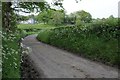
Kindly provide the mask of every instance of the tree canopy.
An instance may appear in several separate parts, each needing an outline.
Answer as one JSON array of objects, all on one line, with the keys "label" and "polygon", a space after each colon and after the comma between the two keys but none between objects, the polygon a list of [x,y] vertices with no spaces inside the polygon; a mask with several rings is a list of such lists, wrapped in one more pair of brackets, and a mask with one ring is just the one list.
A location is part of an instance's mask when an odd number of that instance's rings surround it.
[{"label": "tree canopy", "polygon": [[39,22],[44,22],[44,24],[50,24],[59,25],[63,23],[64,19],[64,11],[60,10],[49,9],[51,10],[46,10],[40,13],[36,16],[36,20]]},{"label": "tree canopy", "polygon": [[92,19],[92,18],[91,14],[83,10],[81,11],[74,12],[76,13],[74,14],[78,17],[76,18],[82,21],[82,22],[89,23]]},{"label": "tree canopy", "polygon": [[[7,30],[8,33],[9,30],[13,30],[13,32],[16,28],[16,26],[17,18],[16,13],[20,11],[27,13],[34,12],[34,11],[39,12],[43,11],[44,10],[51,9],[51,8],[48,3],[44,1],[45,2],[2,2],[2,14],[3,12],[2,17],[2,22],[3,26],[2,24],[4,30]],[[60,6],[61,8],[62,4],[62,0],[55,0],[54,5],[56,6]]]}]

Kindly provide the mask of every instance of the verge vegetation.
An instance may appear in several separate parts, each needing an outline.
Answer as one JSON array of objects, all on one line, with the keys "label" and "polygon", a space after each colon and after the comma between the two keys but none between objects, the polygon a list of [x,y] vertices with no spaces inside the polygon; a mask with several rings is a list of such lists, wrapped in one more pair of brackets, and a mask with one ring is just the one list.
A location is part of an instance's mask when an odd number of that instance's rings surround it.
[{"label": "verge vegetation", "polygon": [[87,23],[81,26],[69,27],[67,27],[57,28],[41,32],[38,34],[37,39],[43,42],[48,43],[55,46],[62,48],[75,53],[79,55],[81,55],[88,58],[92,60],[96,60],[110,65],[115,65],[119,64],[120,59],[118,57],[118,24],[117,19],[112,19],[114,20],[108,19],[103,19],[105,20],[101,20],[95,21],[91,23]]}]

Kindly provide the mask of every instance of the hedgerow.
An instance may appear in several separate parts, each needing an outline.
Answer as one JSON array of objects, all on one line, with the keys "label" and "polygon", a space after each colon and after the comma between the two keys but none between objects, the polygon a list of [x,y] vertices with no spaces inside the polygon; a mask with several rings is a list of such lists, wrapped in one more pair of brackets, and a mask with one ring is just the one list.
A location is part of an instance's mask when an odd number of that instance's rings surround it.
[{"label": "hedgerow", "polygon": [[[44,32],[39,34],[37,38],[38,39],[42,41],[50,44],[67,50],[75,53],[79,55],[81,55],[90,59],[99,61],[105,63],[109,64],[116,65],[119,63],[118,54],[118,26],[117,21],[113,23],[115,24],[109,23],[109,21],[107,20],[103,22],[102,20],[100,21],[99,21],[85,25],[82,27],[68,27],[56,28],[51,30],[52,33],[50,35],[49,32]],[[46,40],[44,40],[42,39],[42,35],[46,36],[47,37]],[[46,33],[48,34],[43,34]]]}]

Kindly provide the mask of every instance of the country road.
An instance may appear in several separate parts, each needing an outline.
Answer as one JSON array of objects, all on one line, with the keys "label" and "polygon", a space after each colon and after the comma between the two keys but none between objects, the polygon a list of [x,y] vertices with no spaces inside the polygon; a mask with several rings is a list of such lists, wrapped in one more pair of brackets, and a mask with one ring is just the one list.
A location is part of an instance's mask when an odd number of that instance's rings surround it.
[{"label": "country road", "polygon": [[118,70],[116,68],[110,67],[100,63],[88,60],[88,59],[83,58],[76,55],[71,54],[71,53],[64,50],[59,49],[49,45],[43,43],[36,40],[36,35],[31,35],[26,37],[25,37],[23,41],[22,42],[25,46],[30,47],[30,51],[31,51],[28,55],[33,62],[33,63],[39,73],[40,72],[43,76],[41,77],[50,78],[118,78]]}]

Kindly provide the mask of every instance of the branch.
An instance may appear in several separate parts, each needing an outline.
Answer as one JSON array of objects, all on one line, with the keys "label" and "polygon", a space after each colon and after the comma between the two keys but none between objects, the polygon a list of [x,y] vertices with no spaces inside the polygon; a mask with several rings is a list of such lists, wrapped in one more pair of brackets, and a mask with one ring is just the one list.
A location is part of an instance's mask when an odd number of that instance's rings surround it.
[{"label": "branch", "polygon": [[13,8],[13,10],[20,12],[20,11],[26,13],[30,13],[30,11],[26,11],[21,9],[17,9]]}]

